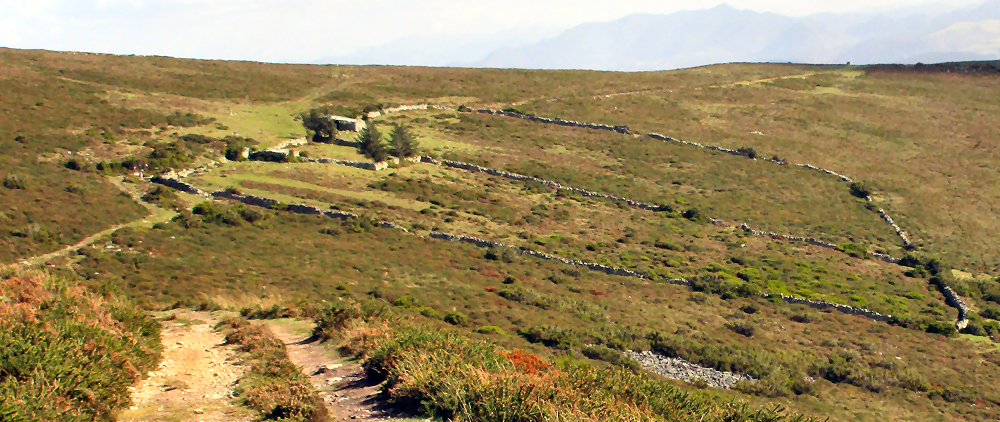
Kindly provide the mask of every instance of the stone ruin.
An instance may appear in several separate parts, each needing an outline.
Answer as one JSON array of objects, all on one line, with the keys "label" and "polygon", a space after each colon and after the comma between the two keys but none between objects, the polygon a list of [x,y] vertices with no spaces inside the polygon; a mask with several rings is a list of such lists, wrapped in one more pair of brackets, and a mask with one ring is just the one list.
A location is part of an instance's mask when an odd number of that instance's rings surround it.
[{"label": "stone ruin", "polygon": [[364,121],[360,119],[356,119],[342,116],[333,115],[329,118],[333,120],[336,125],[337,131],[342,131],[357,132],[361,130],[367,126]]}]

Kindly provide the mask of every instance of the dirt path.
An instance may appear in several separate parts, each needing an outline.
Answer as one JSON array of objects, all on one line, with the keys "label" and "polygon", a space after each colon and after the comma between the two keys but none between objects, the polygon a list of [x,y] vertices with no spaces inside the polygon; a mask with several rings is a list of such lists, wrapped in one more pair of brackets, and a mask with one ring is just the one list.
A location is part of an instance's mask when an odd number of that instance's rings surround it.
[{"label": "dirt path", "polygon": [[234,364],[232,349],[223,345],[224,338],[212,329],[217,319],[207,312],[181,312],[173,313],[177,319],[163,322],[162,341],[164,345],[163,360],[158,368],[148,374],[148,378],[132,388],[133,406],[118,417],[119,421],[190,421],[223,422],[250,421],[254,419],[254,412],[234,405],[231,394],[235,382],[243,372],[243,368]]},{"label": "dirt path", "polygon": [[387,407],[384,402],[378,398],[379,388],[368,381],[363,370],[358,363],[341,358],[331,347],[310,340],[307,325],[297,321],[280,320],[267,323],[277,337],[285,342],[289,357],[294,364],[302,368],[320,394],[330,413],[331,421],[357,420],[380,421],[420,421],[424,420],[404,417]]},{"label": "dirt path", "polygon": [[150,226],[156,223],[169,221],[177,213],[160,208],[141,200],[136,194],[129,189],[117,178],[113,178],[108,181],[135,201],[150,211],[149,215],[140,218],[126,223],[118,224],[83,239],[79,242],[65,247],[56,251],[45,254],[27,258],[14,265],[27,266],[32,265],[41,264],[68,253],[75,250],[88,246],[100,239],[126,226],[137,226],[141,225]]}]

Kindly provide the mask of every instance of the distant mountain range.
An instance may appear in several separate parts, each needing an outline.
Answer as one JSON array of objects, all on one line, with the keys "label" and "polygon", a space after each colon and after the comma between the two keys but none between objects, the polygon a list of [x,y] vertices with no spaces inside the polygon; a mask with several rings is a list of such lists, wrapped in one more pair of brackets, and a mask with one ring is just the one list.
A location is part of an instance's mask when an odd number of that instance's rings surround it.
[{"label": "distant mountain range", "polygon": [[727,5],[692,11],[683,11],[667,15],[635,14],[611,21],[586,23],[569,29],[554,37],[525,45],[525,37],[509,41],[496,36],[438,43],[428,39],[399,40],[389,45],[361,51],[350,56],[322,59],[323,63],[381,64],[557,69],[583,69],[629,71],[660,70],[730,62],[851,63],[855,64],[931,62],[1000,59],[1000,0],[991,0],[977,6],[942,10],[942,5],[898,9],[880,13],[822,14],[798,17],[736,9]]}]

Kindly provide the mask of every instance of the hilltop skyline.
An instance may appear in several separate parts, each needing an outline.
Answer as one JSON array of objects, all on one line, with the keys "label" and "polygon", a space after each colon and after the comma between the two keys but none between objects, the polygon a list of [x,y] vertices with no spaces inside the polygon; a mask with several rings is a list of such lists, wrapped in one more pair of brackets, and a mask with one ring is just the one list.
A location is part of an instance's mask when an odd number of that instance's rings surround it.
[{"label": "hilltop skyline", "polygon": [[[446,65],[482,59],[498,48],[530,45],[557,35],[579,24],[610,21],[637,13],[667,14],[685,10],[710,8],[723,3],[714,0],[657,2],[642,0],[624,0],[610,7],[604,2],[525,1],[515,0],[496,10],[489,5],[441,0],[414,4],[385,0],[361,4],[349,2],[221,0],[207,4],[189,0],[148,1],[140,0],[118,0],[21,2],[6,0],[0,2],[6,13],[0,20],[0,47],[144,55],[161,55],[186,58],[243,60],[288,63],[311,63],[322,57],[341,57],[361,54],[381,46],[407,45],[379,64],[407,64],[416,44],[420,59],[430,64]],[[965,0],[948,4],[908,0],[795,2],[782,0],[738,1],[725,2],[735,8],[793,16],[814,14],[889,10],[908,7],[936,10],[974,5],[980,2]],[[457,48],[463,50],[461,54],[449,53]]]}]

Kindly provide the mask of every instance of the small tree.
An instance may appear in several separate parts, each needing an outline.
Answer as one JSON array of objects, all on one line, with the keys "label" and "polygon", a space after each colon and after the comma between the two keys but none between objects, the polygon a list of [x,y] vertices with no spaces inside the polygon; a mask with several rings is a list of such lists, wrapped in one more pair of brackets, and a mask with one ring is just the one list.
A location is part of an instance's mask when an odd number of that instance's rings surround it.
[{"label": "small tree", "polygon": [[305,128],[313,133],[312,142],[330,142],[336,136],[337,132],[336,123],[327,115],[321,112],[317,109],[313,109],[308,112],[301,115],[302,124]]},{"label": "small tree", "polygon": [[393,131],[390,136],[390,145],[392,149],[392,154],[398,157],[411,157],[417,155],[417,149],[419,145],[407,126],[403,124],[396,124]]},{"label": "small tree", "polygon": [[363,155],[371,159],[376,162],[381,162],[389,159],[389,148],[384,142],[381,134],[375,126],[373,122],[369,122],[364,129],[362,129],[357,138],[359,152]]}]

